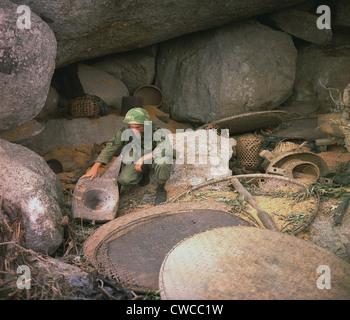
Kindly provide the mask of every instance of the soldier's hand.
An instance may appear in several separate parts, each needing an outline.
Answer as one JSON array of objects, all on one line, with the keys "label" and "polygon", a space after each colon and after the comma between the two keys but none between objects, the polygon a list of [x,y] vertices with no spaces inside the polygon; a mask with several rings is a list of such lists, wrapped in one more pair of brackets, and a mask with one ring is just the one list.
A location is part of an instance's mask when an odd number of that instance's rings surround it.
[{"label": "soldier's hand", "polygon": [[81,179],[84,178],[90,178],[90,180],[94,179],[96,176],[98,172],[98,170],[102,164],[101,162],[95,162],[93,166],[82,176],[81,175]]},{"label": "soldier's hand", "polygon": [[136,162],[135,166],[135,170],[139,172],[142,172],[142,166],[144,162],[144,158],[142,157]]},{"label": "soldier's hand", "polygon": [[86,178],[90,178],[90,180],[93,180],[96,176],[98,172],[98,170],[92,167],[92,168],[87,171],[82,177],[81,175],[81,179]]}]

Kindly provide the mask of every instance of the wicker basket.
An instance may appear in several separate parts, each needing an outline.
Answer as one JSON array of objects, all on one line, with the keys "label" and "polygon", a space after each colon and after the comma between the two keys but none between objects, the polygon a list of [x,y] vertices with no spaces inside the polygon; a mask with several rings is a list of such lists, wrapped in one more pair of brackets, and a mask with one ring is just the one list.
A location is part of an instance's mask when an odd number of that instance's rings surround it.
[{"label": "wicker basket", "polygon": [[262,138],[254,136],[253,134],[247,134],[236,138],[237,144],[236,148],[237,156],[237,163],[240,168],[255,170],[258,168],[259,162],[259,154],[263,140]]},{"label": "wicker basket", "polygon": [[76,118],[81,117],[90,117],[95,116],[100,114],[100,108],[98,103],[94,98],[90,97],[78,97],[73,100],[71,104],[71,113],[72,117]]}]

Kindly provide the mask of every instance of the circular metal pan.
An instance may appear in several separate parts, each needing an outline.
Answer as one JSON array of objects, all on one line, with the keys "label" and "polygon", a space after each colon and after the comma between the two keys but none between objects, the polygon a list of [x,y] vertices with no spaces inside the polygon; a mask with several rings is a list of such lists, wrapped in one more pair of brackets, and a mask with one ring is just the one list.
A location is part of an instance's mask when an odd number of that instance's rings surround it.
[{"label": "circular metal pan", "polygon": [[142,292],[159,290],[158,283],[160,267],[165,257],[174,245],[191,235],[218,227],[242,225],[249,226],[248,222],[226,211],[228,207],[217,202],[188,202],[162,205],[132,213],[114,220],[101,227],[91,236],[87,240],[84,245],[84,254],[101,274],[115,278],[125,287]]},{"label": "circular metal pan", "polygon": [[167,255],[161,267],[159,281],[161,299],[178,300],[288,300],[341,299],[348,300],[350,296],[350,265],[329,251],[305,240],[270,230],[251,227],[226,227],[211,230],[194,235],[177,244]]},{"label": "circular metal pan", "polygon": [[163,102],[163,94],[161,90],[161,89],[154,85],[146,85],[140,87],[136,89],[133,95],[135,97],[141,97],[143,100],[143,104],[144,106],[149,105],[153,105],[157,107],[160,107]]},{"label": "circular metal pan", "polygon": [[260,129],[267,128],[272,128],[278,126],[282,121],[281,116],[288,114],[286,111],[275,110],[273,111],[263,111],[236,115],[215,121],[204,125],[199,128],[202,129],[207,129],[214,128],[229,129],[230,134],[236,134],[249,132]]}]

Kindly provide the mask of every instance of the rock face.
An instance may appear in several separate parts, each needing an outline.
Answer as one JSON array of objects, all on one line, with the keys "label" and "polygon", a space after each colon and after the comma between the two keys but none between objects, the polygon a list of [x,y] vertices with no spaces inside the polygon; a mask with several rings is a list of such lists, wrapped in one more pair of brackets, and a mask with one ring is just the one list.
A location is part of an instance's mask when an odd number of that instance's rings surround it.
[{"label": "rock face", "polygon": [[0,131],[13,128],[22,124],[34,118],[41,110],[44,106],[49,89],[52,75],[55,67],[56,47],[56,40],[54,34],[47,24],[33,13],[31,13],[30,20],[31,24],[29,29],[25,28],[21,29],[17,26],[18,18],[21,26],[25,26],[21,19],[21,14],[16,13],[18,6],[7,0],[2,0],[0,8],[0,98],[1,103],[0,124]]},{"label": "rock face", "polygon": [[26,148],[0,139],[0,189],[4,198],[16,205],[20,208],[24,225],[25,236],[24,238],[26,247],[35,251],[43,253],[53,254],[62,242],[63,236],[63,230],[59,223],[62,217],[61,206],[63,198],[60,181],[46,163],[43,158]]},{"label": "rock face", "polygon": [[300,10],[294,9],[286,9],[270,14],[268,17],[272,22],[274,26],[283,31],[296,37],[312,43],[320,45],[324,45],[329,44],[332,38],[332,33],[331,29],[323,29],[321,30],[317,28],[317,22],[318,16]]},{"label": "rock face", "polygon": [[335,108],[336,104],[332,100],[330,92],[336,101],[340,99],[339,93],[343,93],[344,88],[350,83],[348,75],[344,70],[350,70],[350,48],[341,46],[330,48],[323,48],[315,46],[306,46],[298,49],[298,56],[296,74],[296,78],[293,93],[289,100],[292,101],[305,101],[316,102],[319,106],[320,110],[328,111]]},{"label": "rock face", "polygon": [[216,0],[196,0],[192,1],[182,0],[174,1],[140,0],[135,1],[123,0],[107,0],[102,2],[95,0],[74,1],[66,0],[59,1],[37,0],[14,0],[15,3],[29,5],[35,13],[48,23],[55,33],[58,43],[57,66],[61,67],[70,63],[119,52],[124,52],[151,45],[186,34],[226,24],[235,21],[287,7],[303,2],[303,0],[269,0],[265,1],[253,0],[243,2],[239,0],[226,1]]},{"label": "rock face", "polygon": [[265,26],[253,20],[246,21],[230,25],[194,35],[189,35],[164,43],[160,47],[157,63],[157,85],[162,89],[164,97],[163,105],[169,108],[171,115],[175,120],[204,122],[209,122],[244,112],[248,112],[273,109],[278,106],[289,97],[292,91],[294,81],[296,61],[296,50],[290,36]]}]

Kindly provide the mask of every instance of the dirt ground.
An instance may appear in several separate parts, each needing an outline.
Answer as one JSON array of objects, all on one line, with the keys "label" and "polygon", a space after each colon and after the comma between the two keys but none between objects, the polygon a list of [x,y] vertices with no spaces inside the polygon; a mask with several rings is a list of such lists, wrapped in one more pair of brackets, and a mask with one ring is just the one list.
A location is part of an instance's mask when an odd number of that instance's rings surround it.
[{"label": "dirt ground", "polygon": [[[287,222],[285,217],[294,213],[298,213],[300,219],[304,215],[309,216],[315,206],[314,200],[310,199],[296,204],[295,199],[291,196],[289,197],[284,194],[293,193],[290,189],[278,197],[276,195],[270,196],[256,194],[256,199],[260,207],[264,210],[273,214],[275,222],[279,228],[285,228]],[[121,192],[118,212],[118,216],[122,216],[136,210],[153,206],[155,195],[156,184],[151,179],[151,183],[144,187],[138,186],[126,192]],[[62,147],[49,153],[44,156],[46,160],[54,158],[59,159],[71,157],[74,162],[80,167],[84,166],[90,158],[93,151],[91,146],[83,146],[79,147]],[[317,154],[325,160],[331,172],[337,172],[342,166],[350,161],[350,155],[343,146],[337,145],[329,146],[328,151]],[[238,194],[226,190],[223,183],[222,188],[214,186],[211,190],[197,190],[192,196],[188,195],[178,200],[180,201],[199,201],[202,199],[219,199],[219,201],[234,201]],[[78,169],[70,172],[63,172],[57,174],[61,182],[66,202],[71,201],[76,184],[70,180],[80,171]],[[185,183],[179,186],[167,186],[168,200],[173,198],[190,187]],[[329,207],[335,207],[340,203],[339,199],[328,199],[329,205],[321,204],[318,215],[329,216]],[[102,175],[109,166],[108,165],[100,169],[99,174]],[[250,207],[247,211],[254,216],[254,209]],[[307,239],[307,233],[303,235]],[[327,211],[322,213],[322,209]],[[295,192],[299,191],[296,188]]]},{"label": "dirt ground", "polygon": [[[32,291],[25,296],[21,290],[12,291],[13,286],[8,285],[8,292],[4,291],[6,298],[27,299],[75,299],[72,289],[67,281],[62,278],[61,271],[46,272],[47,265],[53,266],[60,262],[64,263],[64,267],[75,268],[77,274],[86,272],[90,274],[96,269],[85,259],[82,247],[84,243],[100,225],[92,222],[73,221],[70,206],[77,178],[82,175],[81,168],[85,166],[93,154],[99,153],[102,149],[103,145],[72,147],[63,146],[44,155],[44,160],[57,159],[61,161],[64,172],[58,172],[57,175],[61,182],[63,192],[66,203],[65,216],[62,222],[65,232],[64,242],[57,251],[54,261],[50,262],[49,257],[42,257],[25,249],[21,249],[38,261],[45,263],[45,268],[37,268],[36,282]],[[327,191],[329,195],[318,202],[314,196],[304,197],[304,189],[296,185],[280,186],[269,188],[258,180],[248,181],[244,179],[239,179],[254,197],[259,206],[270,215],[276,225],[282,232],[293,233],[301,229],[295,236],[308,240],[312,240],[310,230],[302,228],[315,214],[315,219],[332,222],[334,209],[340,204],[344,191],[350,193],[350,188],[336,188]],[[250,204],[246,202],[228,182],[212,184],[194,191],[185,193],[191,187],[185,182],[181,185],[167,185],[168,201],[172,200],[183,192],[183,196],[175,201],[204,201],[209,200],[224,203],[229,206],[232,213],[259,227],[261,223],[255,211]],[[151,176],[151,183],[145,187],[138,186],[128,191],[121,191],[117,216],[120,217],[139,210],[153,207],[156,185]],[[329,147],[327,152],[318,153],[325,161],[332,172],[337,172],[344,169],[346,164],[350,165],[350,155],[343,146],[334,145]],[[149,295],[139,296],[136,299],[160,299],[156,292]],[[109,166],[101,167],[99,173],[101,176]],[[350,207],[346,214],[350,214]],[[350,166],[346,166],[348,171]]]}]

